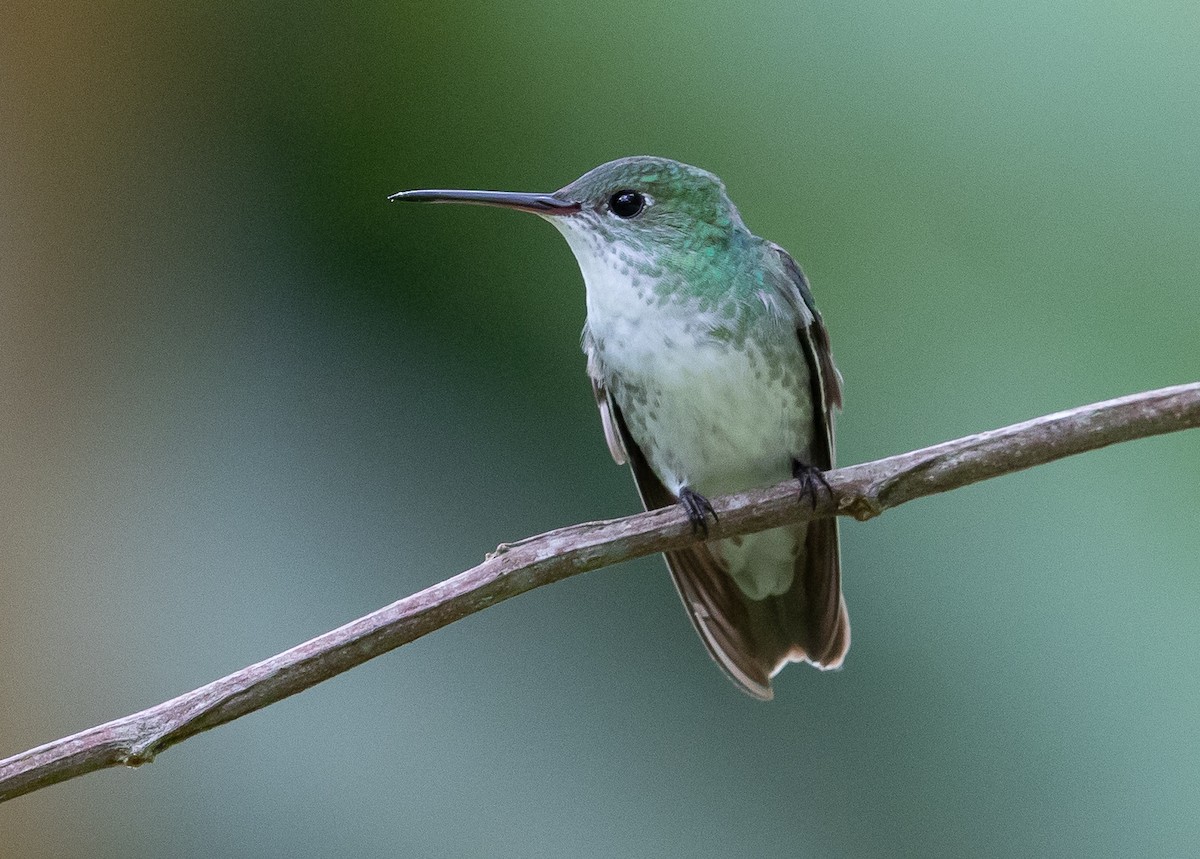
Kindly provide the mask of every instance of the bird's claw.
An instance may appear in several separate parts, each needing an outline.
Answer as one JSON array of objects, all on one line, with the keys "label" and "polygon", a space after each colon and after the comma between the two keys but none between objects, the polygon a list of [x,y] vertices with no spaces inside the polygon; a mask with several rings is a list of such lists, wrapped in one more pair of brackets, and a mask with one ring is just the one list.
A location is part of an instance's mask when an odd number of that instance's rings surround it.
[{"label": "bird's claw", "polygon": [[793,477],[801,482],[801,490],[800,494],[802,499],[807,498],[812,509],[816,509],[818,488],[822,488],[832,500],[833,491],[822,470],[816,466],[805,464],[797,460],[793,460]]},{"label": "bird's claw", "polygon": [[687,487],[683,487],[679,495],[679,499],[689,519],[694,534],[708,537],[708,516],[712,517],[714,523],[719,521],[719,517],[708,499]]}]

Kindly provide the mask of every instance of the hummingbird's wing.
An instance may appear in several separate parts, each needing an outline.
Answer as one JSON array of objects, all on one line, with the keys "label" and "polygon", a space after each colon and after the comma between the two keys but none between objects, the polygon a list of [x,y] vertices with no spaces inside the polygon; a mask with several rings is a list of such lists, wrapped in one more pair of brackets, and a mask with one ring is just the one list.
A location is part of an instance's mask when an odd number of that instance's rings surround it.
[{"label": "hummingbird's wing", "polygon": [[604,385],[597,352],[588,329],[585,324],[582,340],[583,347],[587,360],[587,372],[592,384],[594,397],[600,413],[603,430],[609,451],[618,466],[627,463],[628,457],[623,437],[616,418],[615,407]]},{"label": "hummingbird's wing", "polygon": [[[832,451],[834,410],[842,407],[842,378],[833,361],[829,336],[815,302],[807,279],[799,265],[784,248],[769,241],[767,246],[777,254],[784,270],[785,278],[773,284],[780,297],[794,310],[798,322],[797,330],[807,358],[815,369],[819,379],[820,406],[827,423],[827,436]],[[814,397],[814,405],[818,404],[818,399]]]},{"label": "hummingbird's wing", "polygon": [[[803,639],[791,656],[806,659],[819,667],[832,668],[840,665],[851,642],[848,616],[840,585],[840,556],[837,519],[832,517],[812,521],[807,524],[805,550],[798,560],[792,589],[778,598],[783,615],[791,617],[792,628],[803,630]],[[809,370],[814,421],[811,465],[825,471],[833,468],[835,460],[834,411],[842,406],[842,377],[834,365],[828,332],[816,307],[807,279],[794,259],[780,246],[768,242],[769,248],[777,254],[782,267],[783,277],[769,279],[777,294],[793,309],[797,333]]]}]

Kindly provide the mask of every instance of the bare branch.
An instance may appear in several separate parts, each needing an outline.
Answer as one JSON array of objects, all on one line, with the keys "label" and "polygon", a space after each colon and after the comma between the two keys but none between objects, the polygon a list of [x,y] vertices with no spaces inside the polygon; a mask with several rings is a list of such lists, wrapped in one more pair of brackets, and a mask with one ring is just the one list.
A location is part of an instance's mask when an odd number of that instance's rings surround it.
[{"label": "bare branch", "polygon": [[[480,565],[275,656],[158,705],[0,761],[0,802],[86,773],[117,765],[140,766],[176,743],[278,701],[464,617],[526,591],[594,569],[695,542],[687,517],[676,507],[611,520],[571,526],[498,548]],[[814,504],[799,503],[799,483],[789,480],[772,488],[712,499],[720,520],[710,527],[710,539],[721,538],[831,515],[851,515],[863,521],[899,504],[1116,443],[1200,426],[1200,382],[1133,395],[1062,412],[869,463],[838,469],[826,475],[833,493]]]}]

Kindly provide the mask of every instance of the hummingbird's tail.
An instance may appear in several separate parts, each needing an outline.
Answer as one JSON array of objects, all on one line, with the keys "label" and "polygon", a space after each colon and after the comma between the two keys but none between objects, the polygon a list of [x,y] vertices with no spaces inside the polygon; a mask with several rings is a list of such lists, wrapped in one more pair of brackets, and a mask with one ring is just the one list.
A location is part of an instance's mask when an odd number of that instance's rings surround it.
[{"label": "hummingbird's tail", "polygon": [[836,519],[809,522],[790,588],[782,594],[759,599],[750,599],[731,577],[711,545],[703,544],[665,553],[668,566],[691,621],[715,661],[738,687],[754,697],[768,701],[773,695],[769,679],[790,661],[807,661],[823,670],[839,667],[850,645],[850,630],[846,606],[840,590],[840,567]]}]

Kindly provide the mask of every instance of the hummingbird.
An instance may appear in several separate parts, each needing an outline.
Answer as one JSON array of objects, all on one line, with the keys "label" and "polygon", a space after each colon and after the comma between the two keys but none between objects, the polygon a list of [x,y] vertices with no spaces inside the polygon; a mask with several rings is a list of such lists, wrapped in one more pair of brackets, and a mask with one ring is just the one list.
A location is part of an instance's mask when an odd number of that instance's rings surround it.
[{"label": "hummingbird", "polygon": [[[661,157],[633,156],[604,163],[552,194],[470,190],[410,190],[391,195],[393,201],[479,204],[531,212],[552,223],[567,240],[586,283],[586,319],[581,343],[607,446],[617,465],[628,463],[646,510],[681,504],[698,536],[707,537],[710,517],[717,519],[708,497],[770,486],[795,477],[811,502],[826,483],[822,473],[835,465],[834,418],[842,403],[842,380],[832,358],[829,336],[803,271],[787,250],[749,231],[718,177],[702,169]],[[835,517],[698,543],[665,553],[666,563],[691,621],[715,662],[740,689],[758,699],[772,699],[771,679],[786,663],[806,661],[821,669],[839,668],[851,643],[848,616],[841,590],[839,539]]]}]

